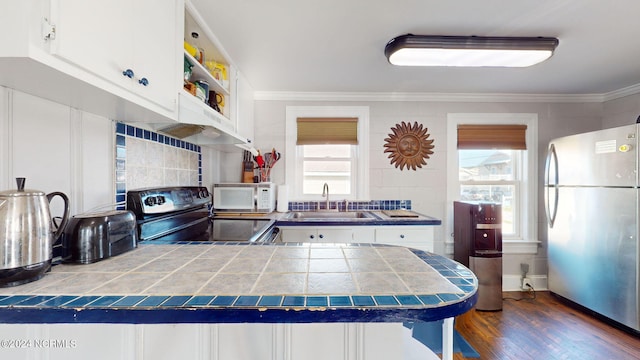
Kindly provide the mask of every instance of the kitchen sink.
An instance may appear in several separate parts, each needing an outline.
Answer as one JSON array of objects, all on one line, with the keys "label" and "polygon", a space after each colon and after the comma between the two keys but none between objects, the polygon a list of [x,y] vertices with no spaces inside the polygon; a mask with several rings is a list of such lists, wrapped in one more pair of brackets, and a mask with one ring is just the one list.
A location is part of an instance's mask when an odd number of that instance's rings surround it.
[{"label": "kitchen sink", "polygon": [[286,216],[286,220],[301,221],[368,221],[375,220],[378,218],[370,212],[364,211],[349,211],[345,212],[331,211],[305,211],[303,212],[292,212]]}]

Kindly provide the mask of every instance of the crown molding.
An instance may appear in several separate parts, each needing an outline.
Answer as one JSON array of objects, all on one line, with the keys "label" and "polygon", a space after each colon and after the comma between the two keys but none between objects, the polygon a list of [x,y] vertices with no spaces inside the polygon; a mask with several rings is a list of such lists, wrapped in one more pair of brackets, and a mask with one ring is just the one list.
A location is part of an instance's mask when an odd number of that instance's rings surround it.
[{"label": "crown molding", "polygon": [[603,94],[603,101],[608,101],[640,93],[640,84],[636,84],[631,86],[620,89]]},{"label": "crown molding", "polygon": [[280,92],[256,91],[254,94],[254,100],[261,101],[422,101],[445,102],[528,102],[532,103],[553,102],[563,103],[592,102],[601,102],[605,100],[602,94],[582,94],[578,95],[566,94],[507,94],[495,93],[487,94],[465,93],[412,93],[390,92]]},{"label": "crown molding", "polygon": [[274,91],[255,91],[253,100],[260,101],[410,101],[443,102],[509,102],[532,103],[600,103],[631,95],[640,93],[640,83],[625,88],[602,94],[523,94],[501,93],[418,93],[396,92],[296,92]]}]

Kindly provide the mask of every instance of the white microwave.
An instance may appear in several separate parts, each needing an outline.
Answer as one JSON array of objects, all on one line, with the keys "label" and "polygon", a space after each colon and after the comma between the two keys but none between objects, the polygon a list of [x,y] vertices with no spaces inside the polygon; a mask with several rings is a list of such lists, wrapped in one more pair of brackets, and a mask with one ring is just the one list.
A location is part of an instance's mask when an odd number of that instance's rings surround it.
[{"label": "white microwave", "polygon": [[276,207],[275,183],[221,183],[213,185],[213,212],[227,212],[250,213],[269,213],[274,211]]}]

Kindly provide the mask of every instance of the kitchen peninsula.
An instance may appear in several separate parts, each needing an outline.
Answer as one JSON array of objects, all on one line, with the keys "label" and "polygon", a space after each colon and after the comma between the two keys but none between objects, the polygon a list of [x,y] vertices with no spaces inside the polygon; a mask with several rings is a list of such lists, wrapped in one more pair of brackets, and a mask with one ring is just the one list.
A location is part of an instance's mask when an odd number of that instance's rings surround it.
[{"label": "kitchen peninsula", "polygon": [[[42,279],[22,286],[0,289],[0,320],[6,324],[179,324],[258,324],[305,324],[313,326],[341,323],[360,323],[365,329],[371,324],[445,320],[444,356],[451,357],[452,318],[471,309],[476,301],[477,279],[468,269],[445,257],[409,248],[374,244],[312,244],[306,243],[252,244],[194,242],[171,244],[142,244],[134,251],[90,265],[57,265]],[[375,330],[360,332],[368,342],[363,346],[391,346],[393,336],[381,343],[369,338]],[[234,337],[236,349],[244,346],[240,338]],[[297,330],[288,336],[298,336],[306,330]],[[276,339],[279,335],[270,332],[267,339]],[[216,346],[224,346],[224,341],[218,340]]]}]

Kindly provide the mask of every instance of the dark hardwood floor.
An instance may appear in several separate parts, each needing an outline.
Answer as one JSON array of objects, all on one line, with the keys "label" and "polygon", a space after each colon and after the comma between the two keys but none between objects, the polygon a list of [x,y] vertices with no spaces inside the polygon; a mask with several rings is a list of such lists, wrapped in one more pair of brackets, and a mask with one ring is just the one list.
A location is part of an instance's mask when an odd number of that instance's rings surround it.
[{"label": "dark hardwood floor", "polygon": [[[619,329],[587,313],[570,306],[563,300],[547,292],[537,292],[535,299],[512,300],[516,298],[531,296],[520,292],[504,293],[503,311],[494,312],[478,311],[474,309],[456,318],[456,329],[478,352],[483,360],[501,359],[516,360],[574,360],[617,360],[640,359],[640,336]],[[453,359],[458,360],[467,359],[457,352]]]}]

